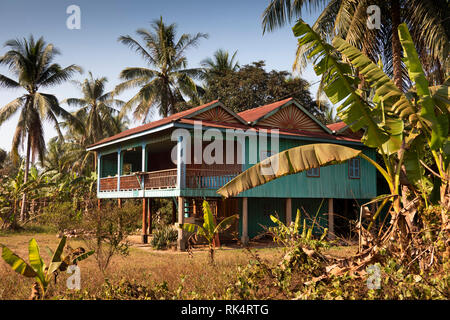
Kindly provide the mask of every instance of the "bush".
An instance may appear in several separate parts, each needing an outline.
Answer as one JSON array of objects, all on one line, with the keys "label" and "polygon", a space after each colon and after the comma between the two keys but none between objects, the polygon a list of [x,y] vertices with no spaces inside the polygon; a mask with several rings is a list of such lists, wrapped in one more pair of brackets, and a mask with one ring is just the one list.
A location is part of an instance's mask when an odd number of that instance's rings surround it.
[{"label": "bush", "polygon": [[172,226],[166,225],[159,225],[153,232],[153,237],[151,241],[151,243],[152,247],[158,250],[164,249],[177,240],[178,233],[176,229],[175,230]]},{"label": "bush", "polygon": [[126,240],[128,235],[132,234],[135,228],[136,218],[138,207],[128,203],[121,208],[118,208],[114,205],[106,205],[100,210],[93,210],[84,216],[83,223],[83,228],[85,232],[82,238],[89,250],[95,250],[94,256],[100,271],[104,274],[113,256],[117,254],[122,255],[128,255],[129,249],[129,245]]},{"label": "bush", "polygon": [[71,202],[64,202],[60,203],[56,202],[50,204],[44,209],[43,214],[39,217],[38,222],[44,225],[54,227],[56,231],[61,232],[67,229],[74,228],[80,225],[82,218],[82,212],[74,210]]}]

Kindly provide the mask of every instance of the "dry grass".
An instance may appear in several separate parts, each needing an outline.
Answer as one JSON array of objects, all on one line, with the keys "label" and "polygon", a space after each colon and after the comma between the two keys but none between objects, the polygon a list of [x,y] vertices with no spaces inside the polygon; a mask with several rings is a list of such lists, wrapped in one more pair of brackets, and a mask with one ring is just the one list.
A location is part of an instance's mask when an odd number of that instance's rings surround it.
[{"label": "dry grass", "polygon": [[[108,269],[106,277],[113,283],[124,279],[144,285],[166,281],[170,290],[179,287],[181,277],[185,275],[184,287],[185,292],[194,291],[203,296],[221,295],[228,286],[235,281],[237,265],[246,265],[251,257],[242,249],[233,249],[225,248],[216,250],[216,265],[212,266],[208,264],[208,253],[204,250],[195,250],[192,258],[185,252],[163,251],[154,251],[147,247],[140,247],[132,246],[128,257],[116,256]],[[18,275],[2,260],[0,264],[0,299],[27,299],[30,294],[30,288],[33,280]],[[59,241],[54,234],[19,234],[0,237],[0,243],[7,246],[24,259],[28,260],[28,242],[33,237],[38,241],[44,261],[48,261],[50,257],[44,247],[56,248]],[[95,259],[91,257],[79,264],[81,271],[82,290],[87,290],[91,293],[99,292],[105,279],[97,267]],[[59,278],[56,287],[53,283],[49,296],[60,296],[67,293],[65,283],[69,275],[63,273]],[[270,260],[280,258],[281,250],[277,248],[264,248],[256,250],[262,258]],[[67,244],[73,247],[84,246],[83,241],[69,239]]]},{"label": "dry grass", "polygon": [[[125,257],[119,256],[114,257],[107,271],[106,277],[112,283],[116,283],[123,279],[146,286],[166,282],[170,290],[175,290],[180,284],[181,277],[185,275],[184,292],[195,292],[202,297],[220,297],[232,283],[236,282],[236,268],[240,265],[246,265],[251,258],[246,250],[224,246],[223,248],[217,250],[215,256],[216,264],[212,266],[208,264],[209,258],[206,249],[195,249],[191,259],[187,252],[165,251],[156,251],[147,246],[138,245],[136,240],[140,237],[132,237],[131,241],[135,243],[130,249],[129,255]],[[0,300],[7,299],[28,299],[33,280],[16,274],[4,261],[0,259]],[[55,249],[60,240],[53,234],[30,234],[25,233],[4,236],[0,236],[0,243],[7,246],[24,259],[28,261],[28,242],[33,236],[37,241],[41,250],[41,254],[46,262],[49,258],[45,246]],[[82,290],[86,290],[91,294],[101,293],[105,278],[99,270],[93,256],[79,263],[81,271],[81,282]],[[273,262],[278,261],[282,255],[282,249],[274,247],[259,247],[254,249],[262,259]],[[60,275],[56,285],[52,284],[48,297],[59,297],[70,293],[66,288],[66,281],[69,275],[64,273]],[[354,248],[331,248],[328,253],[342,257],[354,254]],[[85,245],[81,240],[68,239],[68,244],[73,248]]]}]

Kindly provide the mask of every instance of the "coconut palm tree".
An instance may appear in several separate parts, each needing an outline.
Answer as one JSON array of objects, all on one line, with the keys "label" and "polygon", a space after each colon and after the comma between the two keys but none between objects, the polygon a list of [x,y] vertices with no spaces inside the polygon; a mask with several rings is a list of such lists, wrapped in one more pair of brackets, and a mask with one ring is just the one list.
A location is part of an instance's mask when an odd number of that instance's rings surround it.
[{"label": "coconut palm tree", "polygon": [[219,49],[213,53],[213,57],[207,58],[201,61],[201,65],[204,69],[205,75],[206,80],[209,75],[223,75],[228,72],[236,71],[239,67],[239,62],[235,61],[237,50],[230,56],[229,52],[223,49]]},{"label": "coconut palm tree", "polygon": [[[0,73],[0,87],[15,89],[24,89],[25,93],[0,109],[0,125],[15,114],[20,111],[19,120],[12,140],[12,154],[14,159],[18,159],[18,147],[26,141],[26,150],[24,174],[24,182],[27,182],[31,152],[32,162],[37,155],[41,161],[45,149],[44,132],[41,120],[47,119],[53,122],[58,133],[62,137],[58,122],[58,116],[71,121],[76,121],[72,115],[60,107],[57,98],[53,95],[40,92],[41,88],[48,88],[62,83],[68,80],[77,72],[81,72],[81,68],[76,65],[72,65],[62,68],[59,64],[53,63],[54,57],[60,53],[52,44],[47,44],[41,36],[37,41],[31,36],[27,39],[8,40],[4,45],[10,49],[0,59],[0,65],[5,65],[17,77],[17,81]],[[24,192],[22,201],[21,214],[21,220],[25,220],[26,193]]]},{"label": "coconut palm tree", "polygon": [[94,143],[107,136],[117,133],[115,129],[116,126],[114,116],[118,114],[119,110],[113,107],[121,108],[124,104],[122,100],[115,99],[112,92],[105,92],[105,85],[107,82],[107,78],[94,78],[90,71],[89,76],[83,82],[73,81],[80,90],[83,96],[82,98],[70,98],[66,99],[61,103],[65,103],[70,106],[80,108],[72,114],[78,118],[83,119],[84,129],[84,137],[90,144]]},{"label": "coconut palm tree", "polygon": [[[385,70],[393,79],[397,87],[404,90],[410,85],[406,70],[401,60],[402,50],[398,35],[398,25],[402,22],[406,22],[410,28],[414,43],[427,73],[428,79],[435,84],[443,83],[446,74],[449,70],[449,54],[450,22],[447,16],[450,4],[445,0],[356,0],[272,0],[263,13],[263,31],[270,31],[302,16],[307,5],[312,9],[323,9],[317,20],[312,27],[322,38],[330,40],[337,35],[358,48],[374,62],[381,56]],[[377,5],[381,11],[381,21],[380,29],[370,29],[367,24],[368,14],[366,8],[371,5]],[[308,52],[301,45],[297,51],[297,55],[294,67],[301,70],[306,64]]]},{"label": "coconut palm tree", "polygon": [[124,69],[120,74],[120,78],[125,81],[118,85],[115,91],[119,93],[128,88],[139,88],[138,93],[131,98],[123,107],[121,112],[125,113],[133,109],[134,118],[145,122],[153,110],[157,110],[161,116],[165,117],[177,111],[177,103],[184,102],[183,95],[191,97],[197,95],[198,87],[193,80],[201,76],[201,70],[197,68],[187,68],[187,60],[185,54],[187,49],[197,46],[201,38],[207,38],[207,34],[199,33],[194,35],[183,34],[176,40],[176,24],[165,25],[162,18],[155,20],[151,25],[151,30],[139,29],[135,32],[142,40],[143,44],[129,35],[121,36],[118,40],[141,55],[148,65],[153,68],[139,67],[131,67]]}]

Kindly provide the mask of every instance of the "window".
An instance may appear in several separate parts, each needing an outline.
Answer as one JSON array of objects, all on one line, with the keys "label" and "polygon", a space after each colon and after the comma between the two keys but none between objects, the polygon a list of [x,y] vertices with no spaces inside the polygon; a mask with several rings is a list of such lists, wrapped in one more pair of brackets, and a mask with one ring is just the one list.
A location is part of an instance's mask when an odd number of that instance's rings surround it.
[{"label": "window", "polygon": [[354,179],[359,179],[360,177],[360,162],[358,158],[354,158],[349,160],[349,178]]},{"label": "window", "polygon": [[307,170],[306,175],[308,177],[320,177],[320,169],[319,167],[317,168],[313,168],[309,170]]}]

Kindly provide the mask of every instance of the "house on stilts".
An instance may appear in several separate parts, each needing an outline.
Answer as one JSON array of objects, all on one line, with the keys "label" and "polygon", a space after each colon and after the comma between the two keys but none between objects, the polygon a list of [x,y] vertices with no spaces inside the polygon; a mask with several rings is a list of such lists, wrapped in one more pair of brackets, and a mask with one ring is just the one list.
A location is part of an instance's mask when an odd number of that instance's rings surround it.
[{"label": "house on stilts", "polygon": [[[236,176],[264,158],[289,148],[314,143],[335,143],[362,150],[368,156],[375,159],[375,151],[363,145],[358,134],[353,133],[343,122],[326,126],[321,123],[294,99],[290,98],[236,114],[229,109],[218,100],[122,132],[91,145],[87,150],[97,152],[98,172],[97,199],[115,199],[142,198],[142,242],[146,242],[151,231],[152,215],[151,198],[172,198],[175,204],[174,219],[176,223],[200,223],[202,218],[201,205],[203,199],[208,200],[218,220],[237,213],[241,217],[230,230],[220,236],[223,242],[233,232],[237,233],[244,243],[261,233],[263,226],[271,226],[270,214],[275,214],[288,223],[294,219],[297,209],[308,213],[313,220],[316,216],[317,229],[328,227],[330,234],[346,235],[350,232],[348,220],[357,218],[357,206],[376,196],[376,170],[368,162],[357,158],[344,163],[315,169],[293,175],[283,177],[241,193],[235,197],[224,199],[215,192]],[[218,150],[211,151],[211,143],[222,139],[223,148],[222,161],[213,161],[203,155],[208,154],[217,160]],[[186,233],[179,230],[178,249],[183,250],[186,246]],[[193,141],[190,146],[186,146],[190,137]],[[234,136],[228,132],[240,133]]]}]

